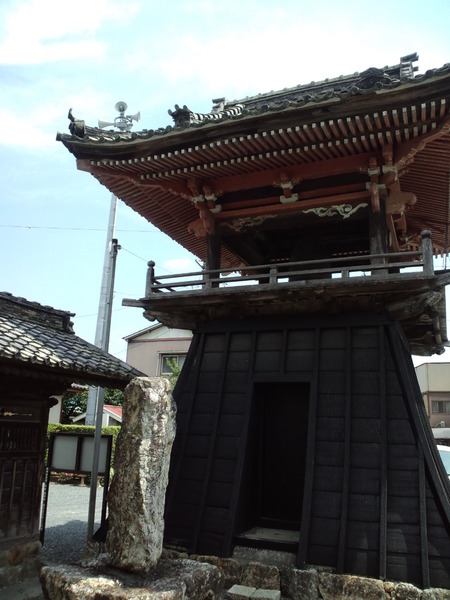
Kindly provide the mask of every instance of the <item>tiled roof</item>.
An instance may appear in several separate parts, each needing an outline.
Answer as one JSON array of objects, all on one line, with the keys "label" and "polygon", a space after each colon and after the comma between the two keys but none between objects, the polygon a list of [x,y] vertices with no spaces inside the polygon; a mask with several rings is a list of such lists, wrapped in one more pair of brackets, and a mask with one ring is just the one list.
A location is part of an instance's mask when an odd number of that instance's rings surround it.
[{"label": "tiled roof", "polygon": [[[107,413],[116,420],[122,422],[123,414],[122,406],[109,405],[103,404],[103,414]],[[86,411],[70,418],[74,424],[75,423],[85,420],[86,416]]]},{"label": "tiled roof", "polygon": [[228,101],[224,98],[213,100],[213,110],[207,114],[194,113],[185,106],[181,108],[175,104],[175,111],[169,111],[177,126],[201,125],[209,121],[225,120],[270,112],[274,112],[302,106],[308,103],[318,103],[332,99],[344,99],[349,96],[370,94],[380,90],[392,89],[410,81],[422,81],[424,77],[434,76],[434,70],[429,72],[424,76],[413,77],[416,69],[412,64],[419,59],[415,53],[401,58],[400,64],[391,67],[387,66],[383,68],[370,68],[361,73],[357,72],[353,74],[297,86],[255,95],[232,101]]},{"label": "tiled roof", "polygon": [[4,292],[0,292],[0,373],[19,374],[37,377],[61,377],[82,383],[95,384],[103,383],[110,386],[123,387],[134,377],[142,375],[139,371],[79,337],[74,334],[70,318],[74,313],[54,309]]},{"label": "tiled roof", "polygon": [[86,125],[84,121],[76,118],[69,112],[70,123],[69,128],[71,135],[57,133],[57,141],[70,142],[78,138],[89,144],[120,143],[143,141],[179,130],[201,127],[209,123],[217,123],[284,111],[291,108],[300,108],[308,104],[317,104],[332,100],[344,100],[350,96],[367,95],[382,91],[392,90],[405,84],[420,84],[429,79],[450,73],[450,62],[442,67],[428,70],[425,74],[414,75],[413,62],[419,60],[416,53],[401,58],[398,65],[367,69],[363,72],[299,85],[291,88],[255,95],[228,102],[225,98],[215,99],[210,113],[197,113],[184,106],[175,105],[175,111],[168,110],[176,125],[135,132],[119,132],[112,130],[107,131]]},{"label": "tiled roof", "polygon": [[122,406],[110,405],[108,405],[104,404],[104,411],[111,413],[111,415],[118,419],[122,420],[122,415],[123,409],[122,411]]}]

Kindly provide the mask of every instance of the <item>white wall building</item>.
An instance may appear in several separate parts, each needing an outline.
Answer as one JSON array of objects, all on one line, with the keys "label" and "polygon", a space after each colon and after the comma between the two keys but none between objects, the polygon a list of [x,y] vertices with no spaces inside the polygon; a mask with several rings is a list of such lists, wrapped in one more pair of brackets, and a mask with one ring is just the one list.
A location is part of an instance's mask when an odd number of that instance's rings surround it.
[{"label": "white wall building", "polygon": [[189,330],[177,329],[173,329],[161,324],[157,324],[130,335],[124,338],[127,342],[127,351],[126,362],[136,368],[150,376],[170,375],[172,372],[170,364],[173,360],[180,368],[183,364],[192,339],[192,332]]},{"label": "white wall building", "polygon": [[432,428],[440,427],[445,428],[450,428],[450,363],[445,363],[425,363],[416,367],[416,372],[419,384],[424,400],[426,410],[429,417]]}]

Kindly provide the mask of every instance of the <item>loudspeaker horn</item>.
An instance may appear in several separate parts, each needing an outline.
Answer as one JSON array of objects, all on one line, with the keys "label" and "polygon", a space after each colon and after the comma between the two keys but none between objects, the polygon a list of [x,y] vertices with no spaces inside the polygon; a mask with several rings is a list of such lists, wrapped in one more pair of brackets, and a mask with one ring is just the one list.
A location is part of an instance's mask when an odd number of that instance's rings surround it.
[{"label": "loudspeaker horn", "polygon": [[133,115],[129,115],[129,119],[130,118],[135,121],[138,122],[140,121],[140,112],[138,112]]},{"label": "loudspeaker horn", "polygon": [[115,104],[115,109],[120,113],[124,113],[126,110],[128,106],[126,103],[127,102],[120,101]]},{"label": "loudspeaker horn", "polygon": [[115,125],[115,123],[113,122],[109,122],[103,121],[99,119],[98,122],[98,127],[101,128],[110,127],[114,127]]}]

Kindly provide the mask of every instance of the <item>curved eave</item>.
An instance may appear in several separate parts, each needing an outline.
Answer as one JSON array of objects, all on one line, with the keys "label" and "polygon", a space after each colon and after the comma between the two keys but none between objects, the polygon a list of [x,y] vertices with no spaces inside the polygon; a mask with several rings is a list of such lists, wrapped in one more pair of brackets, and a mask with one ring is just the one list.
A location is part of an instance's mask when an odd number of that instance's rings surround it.
[{"label": "curved eave", "polygon": [[[65,368],[39,364],[35,364],[18,360],[6,360],[0,357],[0,374],[20,380],[28,379],[38,381],[44,381],[59,385],[63,384],[66,388],[74,383],[124,390],[133,377],[125,377],[113,372],[104,373],[88,370],[80,370],[76,368]],[[142,376],[143,374],[136,373],[134,377]]]},{"label": "curved eave", "polygon": [[[199,123],[191,123],[182,127],[172,126],[151,130],[121,134],[113,131],[108,132],[97,128],[87,128],[87,134],[82,138],[62,133],[57,133],[57,141],[61,142],[78,158],[95,159],[106,154],[116,159],[124,159],[140,157],[163,150],[168,151],[193,144],[197,142],[204,143],[210,140],[250,131],[261,132],[273,126],[281,126],[284,121],[292,121],[294,114],[299,112],[299,122],[304,123],[313,122],[321,118],[338,118],[344,112],[346,116],[385,107],[388,98],[389,105],[405,102],[410,102],[420,94],[424,102],[436,95],[449,93],[450,85],[450,64],[421,76],[388,86],[381,87],[375,86],[371,89],[363,90],[349,90],[347,94],[307,96],[285,102],[264,103],[241,114],[216,120],[206,120]],[[425,95],[420,93],[426,89]]]}]

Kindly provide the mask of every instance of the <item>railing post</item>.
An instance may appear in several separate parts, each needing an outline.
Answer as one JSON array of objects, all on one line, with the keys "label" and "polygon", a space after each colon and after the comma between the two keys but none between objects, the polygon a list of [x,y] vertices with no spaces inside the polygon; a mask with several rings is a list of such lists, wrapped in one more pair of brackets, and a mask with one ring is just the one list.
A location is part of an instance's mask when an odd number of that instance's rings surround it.
[{"label": "railing post", "polygon": [[203,283],[202,288],[207,290],[211,289],[212,286],[211,281],[211,275],[205,264],[203,264],[202,273],[202,277]]},{"label": "railing post", "polygon": [[270,267],[269,278],[269,283],[272,284],[276,284],[277,282],[277,269],[276,267],[272,267],[271,269]]},{"label": "railing post", "polygon": [[150,298],[152,291],[152,286],[154,282],[154,271],[155,263],[154,261],[150,261],[146,264],[148,264],[148,268],[147,272],[146,281],[145,298]]},{"label": "railing post", "polygon": [[424,230],[421,232],[422,242],[422,250],[423,266],[424,274],[430,276],[434,275],[433,258],[433,251],[431,237],[431,230]]}]

